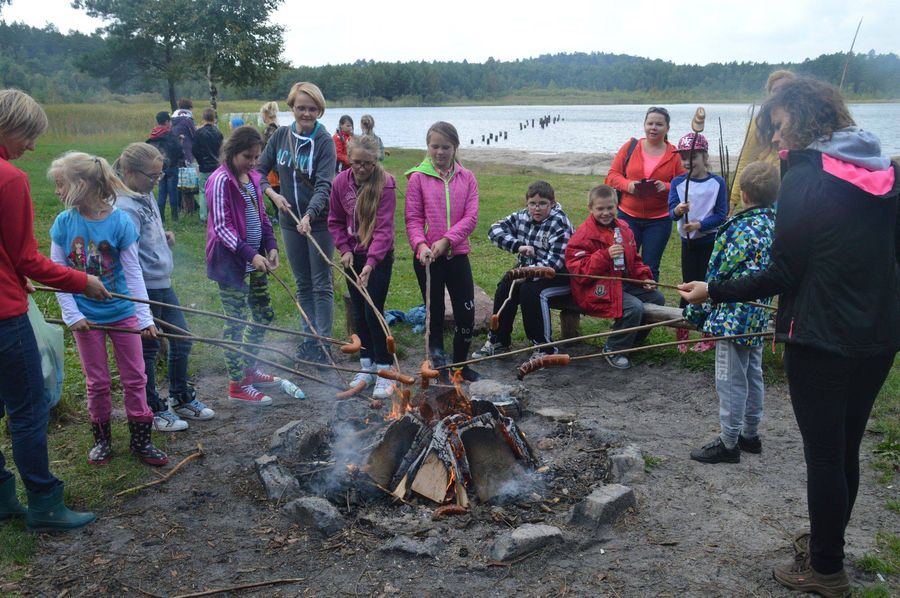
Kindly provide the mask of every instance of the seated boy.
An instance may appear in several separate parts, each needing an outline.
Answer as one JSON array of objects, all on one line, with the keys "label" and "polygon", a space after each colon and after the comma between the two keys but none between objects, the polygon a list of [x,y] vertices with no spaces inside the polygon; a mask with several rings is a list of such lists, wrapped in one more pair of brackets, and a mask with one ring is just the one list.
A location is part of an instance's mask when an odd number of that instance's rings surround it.
[{"label": "seated boy", "polygon": [[[488,238],[498,247],[517,255],[517,266],[550,267],[558,271],[564,271],[564,251],[573,229],[568,217],[556,202],[554,190],[550,184],[544,181],[536,181],[529,186],[525,194],[526,207],[491,225]],[[516,285],[511,300],[499,311],[509,296],[512,281],[501,280],[498,284],[494,299],[493,314],[499,314],[498,330],[489,332],[487,341],[481,349],[473,353],[474,358],[492,355],[510,349],[513,324],[517,310],[520,304],[526,337],[534,344],[552,342],[552,328],[548,303],[551,297],[570,293],[567,277],[525,279]],[[547,352],[556,352],[555,347]]]},{"label": "seated boy", "polygon": [[[589,215],[572,236],[565,253],[566,268],[573,274],[613,276],[652,281],[652,270],[645,265],[637,251],[633,234],[627,223],[617,218],[617,195],[614,189],[606,185],[599,185],[590,190],[588,198]],[[572,276],[570,284],[575,301],[584,312],[592,316],[615,319],[612,330],[635,327],[641,324],[644,303],[664,304],[664,296],[651,284],[639,286],[614,280],[601,280]],[[608,338],[604,351],[616,351],[630,348],[642,342],[649,335],[649,330],[613,335]],[[607,363],[618,369],[626,369],[632,366],[625,354],[606,356]]]},{"label": "seated boy", "polygon": [[[715,383],[719,399],[720,435],[713,441],[690,453],[691,459],[705,463],[739,463],[741,452],[760,453],[763,448],[757,431],[763,414],[764,385],[762,369],[763,339],[756,337],[721,341],[716,342]],[[780,184],[778,170],[770,163],[758,161],[745,166],[739,178],[742,209],[722,226],[716,236],[706,276],[706,282],[722,281],[741,277],[768,267],[771,247],[774,235],[775,215],[772,209]],[[728,336],[748,333],[765,332],[771,311],[743,303],[707,304],[689,305],[684,309],[685,317],[697,325],[699,329],[714,336]],[[762,302],[769,303],[772,298],[765,298]]]}]

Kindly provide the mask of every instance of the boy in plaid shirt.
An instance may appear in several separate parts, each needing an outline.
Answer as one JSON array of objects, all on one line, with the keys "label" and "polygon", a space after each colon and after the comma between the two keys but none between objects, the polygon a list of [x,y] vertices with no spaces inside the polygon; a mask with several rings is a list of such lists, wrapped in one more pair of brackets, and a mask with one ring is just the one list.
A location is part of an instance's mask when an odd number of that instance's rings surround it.
[{"label": "boy in plaid shirt", "polygon": [[[565,272],[564,257],[566,245],[573,232],[573,228],[567,216],[555,200],[555,194],[551,185],[544,181],[536,181],[529,186],[525,195],[526,207],[493,224],[489,232],[489,239],[498,247],[517,255],[517,267],[524,266],[552,267],[559,272]],[[499,315],[499,325],[497,331],[490,331],[484,346],[472,355],[476,358],[486,356],[509,350],[513,325],[517,309],[521,306],[523,323],[526,335],[533,344],[551,342],[552,330],[548,302],[551,297],[570,293],[568,278],[564,277],[525,279],[515,286],[511,300]],[[512,281],[503,279],[498,284],[494,299],[493,313],[497,314],[509,295]],[[547,351],[557,352],[555,347]]]}]

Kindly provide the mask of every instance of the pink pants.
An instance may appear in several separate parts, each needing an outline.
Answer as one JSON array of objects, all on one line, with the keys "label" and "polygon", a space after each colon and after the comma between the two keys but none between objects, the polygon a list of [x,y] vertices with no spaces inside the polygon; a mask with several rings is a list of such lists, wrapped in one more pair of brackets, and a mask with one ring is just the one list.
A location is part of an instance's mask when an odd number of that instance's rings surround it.
[{"label": "pink pants", "polygon": [[[75,332],[74,335],[86,380],[88,409],[92,422],[109,422],[112,409],[111,382],[106,344],[107,335],[111,340],[123,390],[123,401],[129,421],[150,422],[153,418],[153,413],[148,407],[146,397],[146,380],[141,339],[140,335],[126,332],[113,332],[101,330],[92,330],[84,332]],[[137,329],[139,325],[136,316],[131,317],[106,325],[124,328]]]}]

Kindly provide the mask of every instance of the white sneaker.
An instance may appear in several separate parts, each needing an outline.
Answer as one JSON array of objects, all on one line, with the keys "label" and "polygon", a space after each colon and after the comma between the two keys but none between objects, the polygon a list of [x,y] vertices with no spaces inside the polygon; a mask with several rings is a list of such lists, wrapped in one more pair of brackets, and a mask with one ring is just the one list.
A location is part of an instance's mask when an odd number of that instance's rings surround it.
[{"label": "white sneaker", "polygon": [[168,402],[170,410],[182,418],[186,419],[203,420],[207,420],[212,419],[216,413],[197,398],[192,388],[188,393],[183,393],[180,397],[182,399],[190,399],[182,403],[179,401],[179,397],[170,396]]},{"label": "white sneaker", "polygon": [[489,337],[483,346],[479,349],[471,354],[472,358],[477,359],[483,357],[488,357],[497,354],[501,354],[509,351],[510,347],[506,345],[503,345],[499,342],[492,342]]},{"label": "white sneaker", "polygon": [[153,428],[158,431],[163,432],[171,432],[180,431],[188,428],[188,423],[180,418],[173,412],[169,408],[167,410],[155,413],[153,419]]},{"label": "white sneaker", "polygon": [[360,383],[365,383],[364,389],[368,387],[375,382],[376,378],[375,373],[375,367],[371,359],[367,358],[360,358],[360,367],[362,371],[357,373],[351,381],[349,387],[353,388],[357,387]]},{"label": "white sneaker", "polygon": [[[375,387],[373,393],[373,397],[377,399],[383,399],[388,398],[393,391],[394,385],[392,381],[377,375],[375,382]],[[387,369],[387,370],[391,369],[391,365],[376,365],[377,370]]]}]

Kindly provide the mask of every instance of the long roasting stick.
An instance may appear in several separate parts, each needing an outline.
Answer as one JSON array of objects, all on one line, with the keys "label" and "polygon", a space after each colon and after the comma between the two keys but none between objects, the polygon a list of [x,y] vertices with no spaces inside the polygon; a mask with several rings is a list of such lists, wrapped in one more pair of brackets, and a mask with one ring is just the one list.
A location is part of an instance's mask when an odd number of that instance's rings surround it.
[{"label": "long roasting stick", "polygon": [[[317,338],[329,343],[339,345],[345,345],[348,341],[341,341],[337,339],[326,337],[300,331],[256,323],[244,320],[216,312],[177,305],[146,299],[147,300],[116,293],[110,293],[112,297],[133,302],[176,309],[188,313],[208,316],[224,320],[231,321],[254,327],[281,333],[311,338]],[[43,286],[35,286],[35,290],[45,292],[62,293],[63,291],[49,287]]]}]

